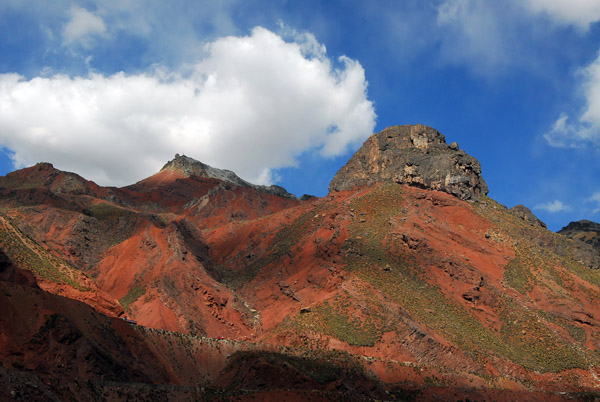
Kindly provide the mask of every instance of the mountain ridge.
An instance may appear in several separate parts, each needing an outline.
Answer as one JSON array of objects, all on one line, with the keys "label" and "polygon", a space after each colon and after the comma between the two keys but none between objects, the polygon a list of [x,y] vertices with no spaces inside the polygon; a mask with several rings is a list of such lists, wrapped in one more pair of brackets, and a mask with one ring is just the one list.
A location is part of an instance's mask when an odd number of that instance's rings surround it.
[{"label": "mountain ridge", "polygon": [[266,193],[282,197],[296,199],[296,196],[288,192],[283,187],[275,185],[266,186],[253,184],[240,178],[237,174],[230,170],[215,168],[204,163],[184,155],[176,154],[174,158],[163,166],[159,173],[168,170],[182,173],[185,177],[201,177],[217,179],[235,186],[240,186],[252,188]]},{"label": "mountain ridge", "polygon": [[[78,297],[93,309],[72,307],[83,315],[57,321],[55,335],[89,333],[77,324],[101,307],[98,299],[90,296],[95,288],[122,308],[101,310],[110,317],[127,316],[136,335],[120,330],[170,358],[155,367],[155,382],[172,385],[175,380],[158,374],[164,369],[198,382],[198,373],[213,373],[205,385],[225,387],[233,398],[243,388],[253,396],[268,389],[273,401],[283,384],[274,380],[283,375],[291,393],[308,386],[320,396],[325,383],[337,390],[331,371],[341,378],[339,386],[351,395],[385,399],[393,393],[425,400],[493,399],[494,392],[518,392],[519,399],[567,400],[600,390],[595,367],[600,364],[600,318],[595,310],[600,296],[600,271],[579,253],[592,247],[548,230],[525,206],[509,210],[485,195],[487,189],[475,159],[446,144],[442,134],[426,126],[398,126],[390,131],[374,134],[356,159],[371,149],[375,152],[361,164],[342,170],[328,196],[300,201],[235,182],[236,178],[185,156],[178,156],[155,175],[122,189],[89,186],[92,192],[51,192],[68,174],[49,172],[47,164],[0,179],[0,248],[21,267],[32,272],[44,292]],[[31,357],[18,355],[19,343],[9,350],[0,348],[9,357],[11,374],[32,368]],[[15,314],[32,314],[36,301],[26,302],[27,309],[0,294]],[[463,164],[447,172],[430,160],[441,155],[444,164],[456,157]],[[35,335],[50,317],[40,309],[37,323],[26,330]],[[418,156],[414,175],[403,176],[411,154]],[[408,149],[409,157],[382,166],[392,154]],[[77,359],[68,343],[59,343],[59,355]],[[119,364],[150,377],[129,357]],[[38,298],[39,291],[19,290],[20,297]],[[445,181],[447,173],[464,175],[469,180]],[[385,173],[380,177],[363,167],[380,167]],[[214,371],[233,370],[216,381]],[[315,367],[325,381],[314,380]],[[203,365],[200,372],[189,353]],[[50,363],[57,357],[42,355]],[[306,361],[296,356],[314,356]]]}]

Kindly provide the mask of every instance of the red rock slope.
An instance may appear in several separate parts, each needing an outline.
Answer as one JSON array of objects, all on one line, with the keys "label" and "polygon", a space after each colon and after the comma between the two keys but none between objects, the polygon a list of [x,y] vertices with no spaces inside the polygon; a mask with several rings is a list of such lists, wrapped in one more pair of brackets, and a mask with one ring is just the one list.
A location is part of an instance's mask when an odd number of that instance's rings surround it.
[{"label": "red rock slope", "polygon": [[[598,375],[600,272],[594,267],[594,259],[572,240],[549,231],[517,210],[511,211],[488,198],[478,162],[446,142],[439,132],[423,126],[402,126],[374,135],[335,179],[332,193],[323,198],[295,199],[280,188],[253,186],[227,171],[221,171],[179,155],[154,176],[122,189],[100,187],[44,163],[0,178],[3,212],[1,245],[13,260],[33,272],[43,289],[73,297],[112,316],[126,315],[145,327],[178,332],[190,339],[201,336],[251,342],[238,345],[271,353],[289,346],[296,356],[306,353],[319,361],[349,362],[378,381],[374,393],[355,391],[381,399],[381,389],[406,397],[463,399],[466,394],[487,400],[492,395],[519,395],[518,399],[562,398],[559,393],[597,392],[600,386]],[[235,372],[213,380],[225,387],[283,387],[249,381],[260,371],[277,367],[300,378],[311,362],[252,355]],[[192,363],[175,350],[166,373]],[[461,162],[446,175],[432,158]],[[399,152],[408,153],[395,168],[390,157]],[[402,144],[402,150],[389,150],[395,144]],[[214,367],[224,368],[226,358]]]}]

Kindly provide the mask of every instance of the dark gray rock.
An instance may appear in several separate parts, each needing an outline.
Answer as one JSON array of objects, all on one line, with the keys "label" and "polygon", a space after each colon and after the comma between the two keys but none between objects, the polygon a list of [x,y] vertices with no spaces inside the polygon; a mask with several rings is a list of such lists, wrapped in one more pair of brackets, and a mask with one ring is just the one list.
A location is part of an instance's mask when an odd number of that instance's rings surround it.
[{"label": "dark gray rock", "polygon": [[600,224],[589,220],[580,220],[582,221],[571,222],[565,227],[558,231],[558,233],[566,236],[572,239],[579,240],[591,245],[600,253]]},{"label": "dark gray rock", "polygon": [[513,207],[509,210],[510,212],[528,223],[533,226],[539,226],[545,229],[547,228],[546,224],[534,215],[531,210],[526,207],[522,205],[518,205]]},{"label": "dark gray rock", "polygon": [[572,222],[557,232],[573,241],[570,246],[566,248],[576,260],[592,269],[600,269],[600,224],[586,220]]},{"label": "dark gray rock", "polygon": [[489,192],[481,173],[481,167],[479,161],[458,148],[458,143],[447,144],[443,135],[433,128],[422,125],[392,126],[379,133],[373,134],[342,168],[337,173],[329,185],[329,192],[347,190],[358,187],[369,186],[377,182],[390,181],[436,190],[444,191],[464,200],[476,200]]}]

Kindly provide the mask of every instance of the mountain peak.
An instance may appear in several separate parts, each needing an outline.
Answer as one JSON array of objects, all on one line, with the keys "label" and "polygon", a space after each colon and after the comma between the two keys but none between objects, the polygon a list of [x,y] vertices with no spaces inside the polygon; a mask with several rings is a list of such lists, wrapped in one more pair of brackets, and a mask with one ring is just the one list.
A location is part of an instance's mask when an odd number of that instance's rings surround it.
[{"label": "mountain peak", "polygon": [[456,141],[448,145],[443,134],[430,127],[418,124],[389,127],[379,133],[373,134],[351,158],[346,165],[338,171],[330,184],[329,192],[346,190],[360,186],[367,186],[382,181],[392,181],[446,192],[464,200],[476,199],[488,193],[488,188],[481,174],[481,167],[479,161],[460,150]]},{"label": "mountain peak", "polygon": [[593,246],[596,250],[600,252],[600,224],[589,220],[579,220],[581,221],[571,222],[560,230],[557,232],[573,239],[580,240]]},{"label": "mountain peak", "polygon": [[252,187],[252,184],[240,178],[233,172],[229,170],[215,168],[187,156],[176,154],[173,160],[166,163],[161,170],[162,171],[169,170],[176,171],[183,174],[188,177],[196,176],[197,177],[214,178],[233,184],[240,186]]},{"label": "mountain peak", "polygon": [[224,182],[232,184],[236,186],[240,186],[252,188],[262,192],[287,198],[295,198],[295,196],[286,191],[283,187],[275,185],[266,186],[253,184],[244,180],[238,176],[231,170],[221,169],[215,168],[185,155],[176,154],[173,160],[166,163],[160,172],[169,170],[178,172],[188,177],[199,177],[219,179]]}]

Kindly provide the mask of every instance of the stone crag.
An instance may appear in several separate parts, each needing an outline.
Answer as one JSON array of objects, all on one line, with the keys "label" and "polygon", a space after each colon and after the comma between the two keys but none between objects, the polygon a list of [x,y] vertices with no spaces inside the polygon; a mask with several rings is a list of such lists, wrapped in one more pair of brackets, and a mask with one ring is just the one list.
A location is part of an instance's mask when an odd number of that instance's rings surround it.
[{"label": "stone crag", "polygon": [[392,181],[402,184],[407,184],[424,188],[444,191],[463,200],[476,200],[489,192],[481,173],[481,167],[479,161],[459,149],[456,143],[447,144],[443,135],[433,128],[422,125],[404,125],[390,127],[377,134],[373,134],[352,157],[345,166],[341,168],[330,183],[329,192],[341,191],[363,186],[368,186],[380,181]]},{"label": "stone crag", "polygon": [[589,220],[580,220],[582,221],[571,222],[556,233],[558,233],[565,236],[575,241],[573,249],[577,258],[590,268],[600,269],[600,224]]},{"label": "stone crag", "polygon": [[583,220],[575,222],[570,222],[567,226],[562,228],[558,233],[565,235],[570,238],[580,240],[591,245],[600,253],[600,224],[587,220]]},{"label": "stone crag", "polygon": [[215,168],[187,156],[176,154],[174,159],[168,162],[163,167],[160,171],[170,170],[178,171],[188,177],[192,176],[219,179],[226,183],[236,186],[249,187],[265,193],[287,198],[296,198],[294,195],[286,191],[283,187],[275,185],[266,186],[264,185],[256,185],[243,180],[232,171],[224,169]]},{"label": "stone crag", "polygon": [[534,215],[531,210],[526,207],[522,205],[517,205],[511,208],[510,207],[510,212],[526,222],[533,226],[537,226],[541,227],[545,229],[547,228],[546,224]]}]

